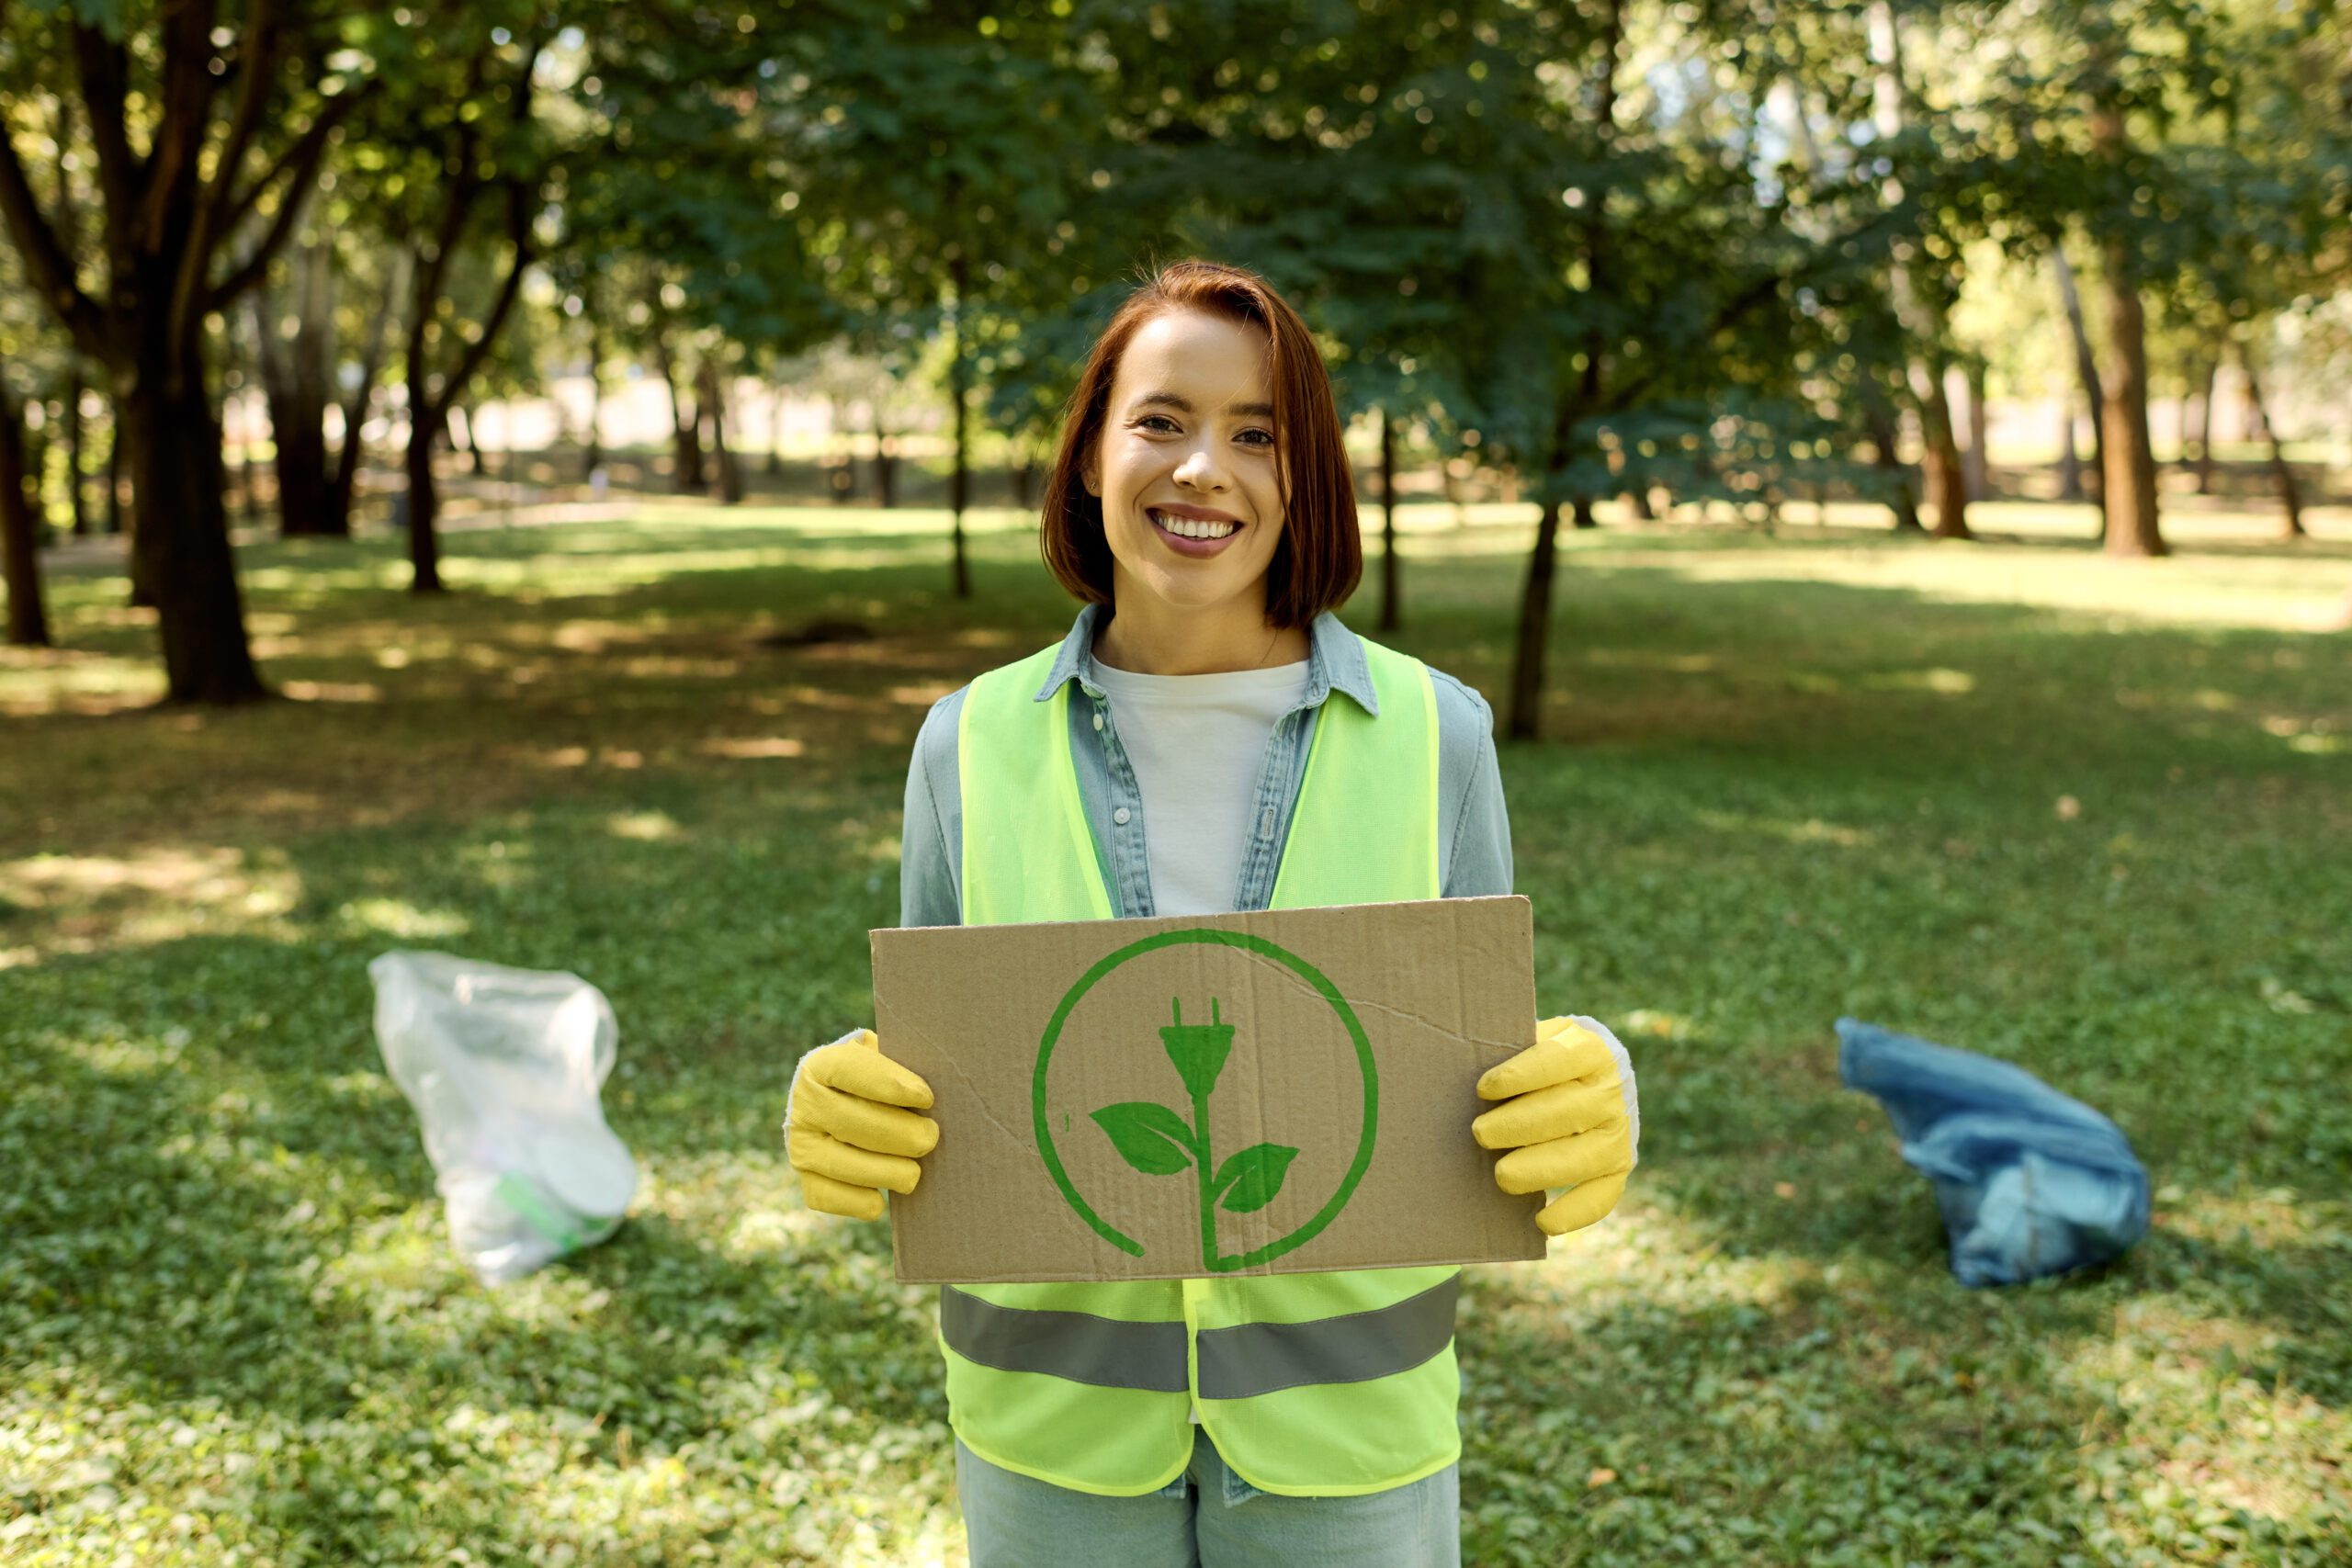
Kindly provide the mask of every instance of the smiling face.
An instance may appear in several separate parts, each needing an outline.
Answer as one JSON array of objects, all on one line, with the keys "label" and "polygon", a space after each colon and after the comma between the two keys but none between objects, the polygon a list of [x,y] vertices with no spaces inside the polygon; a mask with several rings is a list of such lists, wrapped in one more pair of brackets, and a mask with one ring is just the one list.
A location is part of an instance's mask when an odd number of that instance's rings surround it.
[{"label": "smiling face", "polygon": [[1119,360],[1099,445],[1085,476],[1086,489],[1101,501],[1104,535],[1113,560],[1114,604],[1121,616],[1217,615],[1263,625],[1265,581],[1285,527],[1285,505],[1267,369],[1271,339],[1261,330],[1220,317],[1181,309],[1159,315],[1136,330]]}]

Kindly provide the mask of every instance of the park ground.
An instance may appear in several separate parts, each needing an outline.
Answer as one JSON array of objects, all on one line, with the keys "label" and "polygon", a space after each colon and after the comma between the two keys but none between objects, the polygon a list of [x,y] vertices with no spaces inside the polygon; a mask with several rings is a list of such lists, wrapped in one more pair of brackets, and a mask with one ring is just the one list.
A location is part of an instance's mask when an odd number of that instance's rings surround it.
[{"label": "park ground", "polygon": [[[925,705],[975,673],[1058,636],[1069,615],[1013,517],[983,520],[972,600],[948,597],[940,514],[634,502],[452,532],[447,597],[410,599],[392,541],[251,543],[243,554],[260,654],[291,700],[229,713],[158,709],[150,631],[96,546],[61,554],[51,583],[64,651],[0,663],[0,1563],[961,1562],[927,1293],[891,1282],[886,1233],[803,1211],[775,1131],[797,1054],[868,1017],[865,931],[893,920],[903,761]],[[1465,1559],[1475,1563],[2318,1563],[2352,1552],[2352,517],[2316,513],[2314,540],[2276,547],[2265,517],[2190,519],[2170,561],[2109,562],[2082,540],[2082,513],[1984,507],[1984,545],[1939,546],[1856,526],[1608,528],[1567,541],[1545,740],[1501,753],[1544,1004],[1608,1019],[1633,1045],[1644,1084],[1645,1160],[1620,1213],[1534,1265],[1473,1269],[1463,1313]],[[450,1256],[414,1123],[374,1050],[366,960],[400,945],[579,972],[613,998],[623,1037],[606,1111],[645,1170],[631,1220],[608,1245],[493,1293]],[[1883,1115],[1838,1086],[1831,1021],[1847,1013],[2016,1060],[2120,1120],[2154,1173],[2156,1225],[2124,1260],[2083,1279],[1973,1293],[1951,1280],[1927,1184],[1899,1165]],[[1408,531],[1406,648],[1497,695],[1506,681],[1522,513],[1455,528],[1433,507]]]}]

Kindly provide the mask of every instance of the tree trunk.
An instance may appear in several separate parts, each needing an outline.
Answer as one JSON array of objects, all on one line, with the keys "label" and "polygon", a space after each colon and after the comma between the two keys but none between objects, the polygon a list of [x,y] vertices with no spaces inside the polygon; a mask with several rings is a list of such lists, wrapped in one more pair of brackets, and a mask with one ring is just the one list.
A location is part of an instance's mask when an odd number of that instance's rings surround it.
[{"label": "tree trunk", "polygon": [[1876,453],[1874,465],[1887,475],[1894,492],[1890,503],[1896,533],[1924,532],[1909,476],[1899,453],[1899,437],[1893,406],[1872,378],[1866,381],[1863,393],[1868,431]]},{"label": "tree trunk", "polygon": [[771,388],[767,430],[767,448],[765,457],[765,471],[772,479],[781,475],[784,468],[782,443],[788,388],[780,384]]},{"label": "tree trunk", "polygon": [[1508,733],[1514,739],[1535,739],[1539,735],[1548,649],[1548,631],[1556,567],[1559,503],[1547,500],[1540,511],[1537,535],[1530,558],[1518,626]]},{"label": "tree trunk", "polygon": [[420,355],[410,354],[407,389],[410,416],[406,455],[408,552],[413,570],[410,592],[417,595],[446,592],[439,573],[436,521],[437,502],[432,465],[432,452],[436,426],[442,422],[435,416],[425,380],[428,370]]},{"label": "tree trunk", "polygon": [[[243,524],[249,527],[259,527],[260,507],[254,449],[255,445],[250,396],[240,398],[238,484],[240,509]],[[224,444],[226,436],[228,400],[224,396],[220,410]],[[224,453],[224,487],[226,483]]]},{"label": "tree trunk", "polygon": [[464,428],[464,452],[468,457],[469,474],[477,478],[485,476],[487,472],[485,458],[475,426],[475,411],[472,404],[460,401],[451,403],[444,418],[450,434],[453,456],[459,450],[457,440],[457,424],[461,419]]},{"label": "tree trunk", "polygon": [[744,488],[741,469],[727,434],[727,408],[722,380],[713,361],[706,355],[699,363],[697,373],[697,400],[710,420],[711,449],[715,464],[718,496],[723,504],[734,505],[743,501]]},{"label": "tree trunk", "polygon": [[[1560,477],[1569,465],[1571,439],[1577,437],[1579,423],[1603,407],[1603,365],[1607,338],[1598,320],[1589,325],[1576,387],[1556,393],[1536,536],[1531,551],[1518,624],[1508,732],[1512,739],[1533,739],[1540,734],[1548,667],[1549,622],[1557,566]],[[1595,129],[1604,152],[1614,145],[1615,77],[1623,34],[1623,0],[1605,0],[1593,84]],[[1607,295],[1611,258],[1605,216],[1607,187],[1598,174],[1580,187],[1586,217],[1582,233],[1588,286],[1596,296]],[[1575,508],[1577,526],[1591,525],[1589,497],[1577,496]]]},{"label": "tree trunk", "polygon": [[682,395],[677,369],[666,330],[656,330],[650,342],[657,367],[669,392],[673,420],[673,491],[678,494],[698,493],[706,488],[702,448],[699,441],[699,414],[688,406]]},{"label": "tree trunk", "polygon": [[1964,460],[1965,495],[1971,503],[1987,501],[1991,493],[1988,447],[1987,373],[1984,364],[1980,360],[1969,363],[1964,373],[1968,396],[1967,422],[1969,436]]},{"label": "tree trunk", "polygon": [[1453,513],[1453,525],[1458,530],[1468,525],[1465,498],[1460,482],[1461,477],[1454,468],[1454,460],[1441,457],[1439,462],[1441,491]]},{"label": "tree trunk", "polygon": [[2065,502],[2079,502],[2085,499],[2082,465],[2075,439],[2076,405],[2070,395],[2062,400],[2061,445],[2058,465],[2059,499]]},{"label": "tree trunk", "polygon": [[897,456],[892,446],[892,435],[883,427],[882,417],[877,408],[875,416],[875,495],[876,505],[886,511],[896,506],[896,470]]},{"label": "tree trunk", "polygon": [[54,423],[43,405],[43,423],[39,428],[26,427],[23,439],[25,451],[24,460],[29,500],[37,524],[46,522],[46,473],[50,445]]},{"label": "tree trunk", "polygon": [[[57,95],[52,142],[56,155],[57,232],[67,254],[79,250],[79,218],[74,190],[74,98],[62,91]],[[85,382],[82,359],[69,342],[70,369],[64,414],[67,425],[69,508],[74,536],[84,536],[90,531],[84,488],[85,434],[81,403]]]},{"label": "tree trunk", "polygon": [[39,526],[28,484],[28,479],[23,412],[0,381],[0,568],[4,568],[7,598],[6,641],[12,646],[44,647],[51,644],[44,601],[39,554]]},{"label": "tree trunk", "polygon": [[118,403],[108,402],[107,448],[105,469],[107,513],[107,533],[119,537],[123,532],[124,522],[121,500],[122,477],[121,470],[121,419]]},{"label": "tree trunk", "polygon": [[589,356],[590,403],[586,425],[582,476],[583,483],[592,480],[595,470],[604,464],[601,439],[602,367],[605,358],[603,333],[600,321],[592,316],[590,322]]},{"label": "tree trunk", "polygon": [[2213,400],[2221,358],[2217,353],[2207,360],[2199,400],[2198,449],[2195,466],[2197,495],[2204,496],[2211,494],[2214,462],[2212,449],[2213,418]]},{"label": "tree trunk", "polygon": [[2073,269],[2061,247],[2052,250],[2053,269],[2072,338],[2078,381],[2090,412],[2093,437],[2090,474],[2102,516],[2102,533],[2106,525],[2106,425],[2105,393],[2085,323],[2085,317]]},{"label": "tree trunk", "polygon": [[85,387],[81,363],[77,357],[73,363],[68,380],[63,412],[66,432],[67,487],[73,534],[77,537],[88,535],[90,523],[86,503],[85,475],[85,428],[81,406]]},{"label": "tree trunk", "polygon": [[[1652,500],[1649,484],[1645,481],[1632,486],[1624,492],[1635,517],[1640,521],[1650,522],[1657,520],[1657,513]],[[1826,520],[1826,501],[1816,497],[1817,521]]]},{"label": "tree trunk", "polygon": [[290,343],[279,336],[275,303],[264,289],[254,291],[252,309],[259,367],[270,420],[281,532],[289,537],[332,534],[330,481],[324,432],[331,331],[327,246],[313,242],[296,254],[293,305],[298,329]]},{"label": "tree trunk", "polygon": [[2248,399],[2268,445],[2270,465],[2278,487],[2283,513],[2279,536],[2283,540],[2305,537],[2308,532],[2302,521],[2300,487],[2283,451],[2283,445],[2268,413],[2250,345],[2240,344],[2241,362],[2246,378]]},{"label": "tree trunk", "polygon": [[[1905,377],[1921,421],[1924,451],[1921,465],[1925,502],[1937,513],[1936,536],[1968,538],[1966,485],[1946,386],[1950,333],[1945,310],[1930,289],[1916,287],[1911,265],[1900,248],[1890,270],[1891,296],[1896,316],[1915,346]],[[1873,0],[1867,9],[1871,57],[1880,67],[1874,84],[1873,121],[1878,136],[1891,140],[1902,134],[1914,103],[1904,63],[1902,17],[1890,0]],[[1882,188],[1890,201],[1901,199],[1893,182]]]},{"label": "tree trunk", "polygon": [[1378,629],[1385,634],[1401,628],[1401,590],[1396,525],[1396,478],[1394,422],[1387,408],[1381,411],[1380,441],[1380,467],[1383,515],[1382,596]]},{"label": "tree trunk", "polygon": [[[58,36],[69,41],[97,169],[94,185],[103,207],[103,286],[85,293],[74,258],[85,248],[43,212],[17,157],[13,124],[0,128],[0,216],[32,286],[85,355],[105,365],[133,493],[132,602],[156,607],[169,695],[173,701],[238,702],[266,696],[247,645],[223,496],[222,426],[207,387],[205,317],[229,311],[289,233],[296,206],[285,200],[257,231],[242,227],[233,192],[308,188],[347,96],[315,118],[276,167],[254,167],[251,128],[278,117],[285,102],[273,89],[290,34],[311,25],[300,9],[253,5],[237,14],[235,71],[228,72],[213,28],[220,8],[201,4],[163,6],[136,24],[86,6],[60,15]],[[215,139],[214,78],[232,76],[237,103]],[[211,264],[236,234],[243,258],[214,283]],[[53,77],[62,62],[41,59],[35,65]],[[69,181],[59,204],[70,212],[74,197]],[[138,38],[109,32],[107,17]]]},{"label": "tree trunk", "polygon": [[1963,539],[1973,537],[1966,520],[1967,495],[1965,471],[1956,435],[1940,359],[1931,355],[1927,361],[1924,393],[1919,400],[1925,446],[1922,468],[1926,503],[1937,515],[1933,536]]},{"label": "tree trunk", "polygon": [[322,532],[333,536],[349,537],[359,465],[365,451],[363,432],[382,364],[383,350],[395,302],[405,289],[414,257],[404,250],[397,254],[378,307],[373,315],[359,365],[357,380],[342,403],[343,433],[327,493],[327,510]]},{"label": "tree trunk", "polygon": [[2169,553],[2160,531],[2156,469],[2148,422],[2144,313],[2127,242],[2117,238],[2107,244],[2104,271],[2113,374],[2108,378],[2106,413],[2102,420],[2106,462],[2106,548],[2109,554],[2127,557],[2157,557]]},{"label": "tree trunk", "polygon": [[953,458],[950,496],[954,595],[960,600],[972,594],[964,518],[969,497],[968,441],[969,390],[965,311],[968,299],[967,264],[960,253],[950,263],[956,294],[950,367],[950,389],[953,401]]},{"label": "tree trunk", "polygon": [[[173,356],[160,344],[147,345],[135,389],[125,399],[127,453],[133,480],[133,573],[153,585],[170,701],[229,705],[269,696],[252,660],[243,619],[242,598],[223,503],[221,434],[201,378],[201,348],[192,342]],[[175,375],[174,358],[189,370]]]}]

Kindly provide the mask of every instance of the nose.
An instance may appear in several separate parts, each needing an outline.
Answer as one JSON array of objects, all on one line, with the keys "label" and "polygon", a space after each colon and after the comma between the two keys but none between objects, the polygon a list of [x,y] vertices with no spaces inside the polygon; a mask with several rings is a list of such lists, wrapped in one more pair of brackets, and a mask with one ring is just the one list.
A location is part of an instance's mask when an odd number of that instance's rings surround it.
[{"label": "nose", "polygon": [[1207,492],[1221,492],[1229,488],[1229,476],[1218,455],[1215,441],[1203,441],[1193,446],[1176,468],[1173,477],[1177,483],[1188,489]]}]

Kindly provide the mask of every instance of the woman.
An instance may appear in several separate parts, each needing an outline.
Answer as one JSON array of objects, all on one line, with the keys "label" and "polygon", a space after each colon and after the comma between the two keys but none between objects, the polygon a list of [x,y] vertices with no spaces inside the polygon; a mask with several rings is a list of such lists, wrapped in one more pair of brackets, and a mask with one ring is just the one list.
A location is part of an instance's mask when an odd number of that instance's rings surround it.
[{"label": "woman", "polygon": [[[1191,261],[1162,270],[1129,298],[1097,343],[1071,401],[1042,523],[1046,563],[1085,607],[1061,645],[986,675],[933,707],[917,741],[906,795],[901,923],[922,925],[1153,916],[1509,893],[1510,848],[1487,705],[1460,682],[1353,636],[1330,614],[1358,581],[1362,553],[1340,427],[1318,351],[1295,312],[1251,273]],[[1453,1564],[1459,1561],[1453,1268],[1257,1278],[955,1287],[942,1291],[941,1338],[972,1562],[993,1565]],[[1539,1043],[1486,1075],[1478,1092],[1504,1103],[1464,1131],[1503,1156],[1497,1180],[1510,1192],[1567,1187],[1539,1222],[1555,1235],[1600,1220],[1622,1195],[1636,1139],[1631,1066],[1601,1025],[1562,1018],[1539,1025]],[[803,1059],[787,1119],[788,1149],[811,1208],[870,1220],[884,1213],[883,1190],[911,1191],[938,1134],[929,1089],[861,1032]],[[1233,1335],[1253,1336],[1250,1374],[1219,1371]],[[1385,815],[1380,832],[1365,831],[1366,781]]]}]

